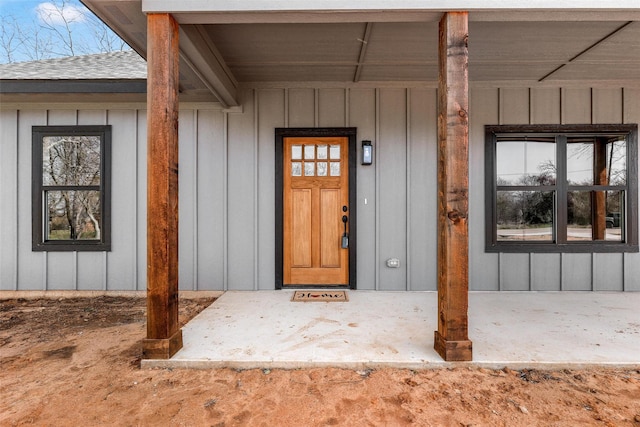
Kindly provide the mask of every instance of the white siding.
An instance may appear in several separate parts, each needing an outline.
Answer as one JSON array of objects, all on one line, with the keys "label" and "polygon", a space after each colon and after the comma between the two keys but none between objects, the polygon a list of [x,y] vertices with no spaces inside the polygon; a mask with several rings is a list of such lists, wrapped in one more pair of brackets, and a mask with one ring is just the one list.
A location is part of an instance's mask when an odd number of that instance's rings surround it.
[{"label": "white siding", "polygon": [[[626,253],[623,259],[624,268],[623,272],[624,282],[624,290],[633,291],[640,291],[640,253]],[[623,92],[623,119],[624,123],[640,123],[640,89],[625,89]]]},{"label": "white siding", "polygon": [[18,277],[17,264],[18,260],[17,256],[19,236],[18,229],[19,223],[18,218],[18,161],[18,111],[0,111],[0,200],[3,200],[0,204],[0,290],[14,290],[18,289],[17,275]]},{"label": "white siding", "polygon": [[490,291],[496,291],[500,289],[499,254],[493,253],[485,253],[485,216],[484,157],[484,124],[498,124],[500,97],[499,89],[477,89],[470,92],[470,116],[469,179],[469,279],[470,287],[475,290]]},{"label": "white siding", "polygon": [[[278,127],[357,127],[357,141],[371,140],[374,146],[374,165],[357,167],[357,285],[359,289],[394,290],[436,290],[436,234],[437,170],[436,90],[428,88],[296,88],[242,89],[242,112],[225,112],[214,105],[183,105],[180,114],[180,290],[263,290],[274,289],[275,263],[275,162],[274,129]],[[47,110],[40,109],[0,110],[0,279],[0,289],[144,290],[146,286],[146,121],[144,109],[119,105],[115,107]],[[546,88],[473,88],[470,95],[470,287],[474,290],[640,290],[640,254],[485,254],[484,187],[484,124],[605,123],[640,123],[640,91],[636,89]],[[101,253],[31,252],[31,126],[48,124],[111,124],[113,131],[112,251]],[[399,269],[386,268],[387,258],[400,258]]]},{"label": "white siding", "polygon": [[377,119],[377,91],[370,89],[352,89],[349,91],[350,119],[348,126],[357,127],[359,140],[370,140],[374,143],[373,160],[373,165],[359,167],[357,174],[357,226],[358,230],[357,241],[357,282],[358,289],[372,290],[377,289],[378,281],[377,257],[378,249],[375,243],[378,239],[376,223],[376,208],[377,204],[376,189],[377,179],[376,166],[381,159],[376,143],[378,134]]},{"label": "white siding", "polygon": [[[31,207],[31,126],[47,125],[47,110],[23,110],[19,111],[18,142],[18,160],[2,158],[2,163],[15,161],[17,165],[18,181],[18,200],[17,209],[18,247],[16,255],[18,290],[47,290],[47,254],[43,252],[32,252]],[[0,236],[0,244],[5,245],[4,238]],[[12,266],[1,265],[2,269],[14,267]],[[4,164],[0,167],[4,169]],[[0,191],[5,191],[2,187]]]},{"label": "white siding", "polygon": [[257,265],[259,271],[257,289],[264,290],[274,289],[275,266],[275,253],[274,249],[275,241],[275,166],[274,129],[280,127],[284,127],[285,117],[285,97],[282,90],[263,90],[256,93],[258,104],[259,120],[257,124],[258,150],[258,223],[259,234],[257,243],[259,257]]},{"label": "white siding", "polygon": [[[74,284],[74,289],[101,290],[106,288],[106,279],[105,270],[107,254],[98,252],[77,252],[75,255],[76,267],[76,281]],[[107,125],[107,110],[85,110],[83,111],[78,111],[78,125]],[[134,276],[129,284],[129,289],[135,289],[136,279]],[[135,215],[128,216],[135,226],[136,216]],[[132,267],[136,266],[136,262],[132,262]],[[132,197],[136,196],[134,191]]]}]

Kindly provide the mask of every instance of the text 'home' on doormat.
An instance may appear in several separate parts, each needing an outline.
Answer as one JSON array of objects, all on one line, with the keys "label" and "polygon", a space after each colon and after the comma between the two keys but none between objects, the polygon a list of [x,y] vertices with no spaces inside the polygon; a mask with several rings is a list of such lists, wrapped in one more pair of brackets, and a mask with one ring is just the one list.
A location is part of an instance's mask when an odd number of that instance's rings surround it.
[{"label": "text 'home' on doormat", "polygon": [[348,296],[346,291],[295,291],[292,297],[291,301],[308,302],[308,301],[329,302],[348,302]]}]

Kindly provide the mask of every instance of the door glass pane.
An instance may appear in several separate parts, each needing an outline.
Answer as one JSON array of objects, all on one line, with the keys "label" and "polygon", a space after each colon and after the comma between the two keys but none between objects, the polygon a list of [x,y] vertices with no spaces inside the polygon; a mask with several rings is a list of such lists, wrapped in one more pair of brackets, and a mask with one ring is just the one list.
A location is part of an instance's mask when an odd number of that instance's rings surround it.
[{"label": "door glass pane", "polygon": [[327,159],[327,153],[328,149],[327,145],[318,145],[317,148],[317,158],[321,160]]},{"label": "door glass pane", "polygon": [[305,176],[314,176],[315,172],[315,163],[311,162],[305,162],[304,165]]},{"label": "door glass pane", "polygon": [[311,160],[315,158],[315,146],[313,145],[305,145],[304,148],[304,158],[307,160]]},{"label": "door glass pane", "polygon": [[100,201],[100,191],[88,190],[71,190],[69,191],[45,191],[47,226],[47,240],[100,240],[102,225]]},{"label": "door glass pane", "polygon": [[317,176],[327,176],[327,162],[318,162],[317,165]]},{"label": "door glass pane", "polygon": [[497,240],[502,241],[553,241],[553,225],[554,191],[498,191],[496,204],[497,226]]},{"label": "door glass pane", "polygon": [[48,136],[43,138],[43,185],[100,185],[101,143],[99,136]]},{"label": "door glass pane", "polygon": [[594,138],[567,138],[567,181],[569,185],[594,185]]},{"label": "door glass pane", "polygon": [[340,145],[331,145],[330,148],[330,159],[333,160],[339,160],[340,158]]},{"label": "door glass pane", "polygon": [[301,160],[302,158],[302,146],[300,145],[292,145],[292,154],[291,158],[294,160]]},{"label": "door glass pane", "polygon": [[292,162],[292,176],[302,176],[302,163],[300,162]]},{"label": "door glass pane", "polygon": [[330,176],[340,176],[340,162],[330,162]]},{"label": "door glass pane", "polygon": [[549,138],[537,138],[540,140],[499,140],[496,146],[497,185],[554,185],[556,180],[556,150],[555,139]]}]

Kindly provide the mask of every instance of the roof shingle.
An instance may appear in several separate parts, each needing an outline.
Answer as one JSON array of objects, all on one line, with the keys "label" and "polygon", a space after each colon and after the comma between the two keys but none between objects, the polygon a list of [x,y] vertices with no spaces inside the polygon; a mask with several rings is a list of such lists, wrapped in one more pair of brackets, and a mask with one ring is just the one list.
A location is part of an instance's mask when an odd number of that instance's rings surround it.
[{"label": "roof shingle", "polygon": [[8,64],[0,64],[0,79],[13,80],[78,80],[109,79],[146,79],[147,73],[147,65],[145,60],[134,51],[118,51],[106,53],[34,61]]}]

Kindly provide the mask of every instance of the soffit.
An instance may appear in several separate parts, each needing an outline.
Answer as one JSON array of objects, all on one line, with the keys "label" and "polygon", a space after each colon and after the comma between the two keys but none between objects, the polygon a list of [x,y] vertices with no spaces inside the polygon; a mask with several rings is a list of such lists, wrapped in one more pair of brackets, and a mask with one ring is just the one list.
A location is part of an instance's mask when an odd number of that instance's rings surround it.
[{"label": "soffit", "polygon": [[[640,78],[640,64],[640,22],[633,23],[569,63],[572,58],[621,27],[625,22],[606,21],[602,22],[471,22],[469,32],[469,75],[471,81],[527,81],[536,82],[561,65],[570,63],[547,80],[636,81]],[[220,51],[231,71],[240,82],[333,81],[349,82],[353,81],[365,30],[364,23],[343,23],[337,24],[228,24],[206,26],[208,35]],[[373,23],[366,45],[366,53],[361,64],[360,82],[391,81],[437,81],[437,23],[430,22],[422,23]]]},{"label": "soffit", "polygon": [[[228,75],[227,89],[232,93],[234,84],[284,84],[296,82],[334,82],[342,84],[388,82],[420,82],[432,85],[437,81],[437,21],[443,12],[432,10],[353,11],[341,10],[336,13],[313,11],[307,13],[281,12],[204,13],[180,12],[175,15],[182,29],[195,28],[205,39],[206,45],[214,47],[218,67]],[[558,11],[528,10],[470,11],[469,74],[471,82],[520,82],[531,86],[555,70],[544,81],[553,84],[640,84],[640,8],[628,11],[566,10]],[[163,3],[137,0],[83,0],[87,5],[145,56],[146,44],[146,19],[142,9],[143,5]],[[203,71],[194,71],[188,64],[192,62],[184,49],[181,64],[181,87],[186,91],[205,91],[212,86],[202,82]],[[603,39],[630,20],[635,20],[610,38]],[[182,9],[183,2],[163,2]],[[593,47],[578,58],[573,58],[589,47]]]}]

